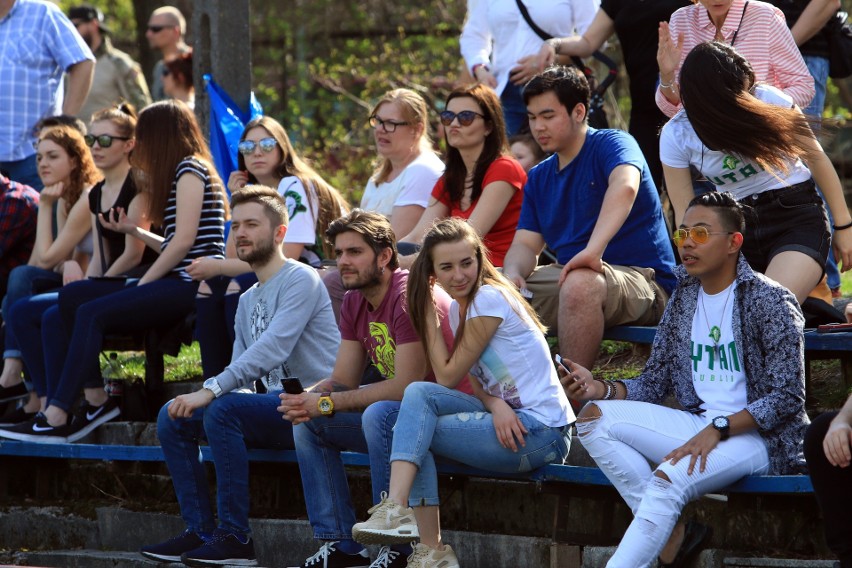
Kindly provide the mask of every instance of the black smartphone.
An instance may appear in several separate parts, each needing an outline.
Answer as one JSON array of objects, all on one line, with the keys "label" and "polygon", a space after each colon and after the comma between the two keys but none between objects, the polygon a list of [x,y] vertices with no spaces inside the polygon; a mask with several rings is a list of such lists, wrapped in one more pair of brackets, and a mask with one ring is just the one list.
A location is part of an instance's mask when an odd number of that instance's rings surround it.
[{"label": "black smartphone", "polygon": [[282,380],[282,384],[284,392],[288,394],[300,394],[304,392],[304,389],[299,379],[295,377],[289,377]]}]

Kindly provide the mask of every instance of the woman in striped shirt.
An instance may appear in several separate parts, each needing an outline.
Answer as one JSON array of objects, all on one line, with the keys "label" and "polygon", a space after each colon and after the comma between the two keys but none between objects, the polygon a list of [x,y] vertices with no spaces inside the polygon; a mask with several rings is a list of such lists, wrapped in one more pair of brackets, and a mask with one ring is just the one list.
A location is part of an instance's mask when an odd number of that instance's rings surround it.
[{"label": "woman in striped shirt", "polygon": [[658,61],[660,72],[660,82],[656,94],[656,103],[665,115],[672,117],[681,107],[680,88],[676,80],[686,55],[699,43],[716,40],[732,46],[750,63],[758,82],[766,83],[783,91],[801,108],[806,108],[815,93],[813,80],[779,9],[761,0],[693,0],[694,5],[682,8],[673,13],[669,23],[661,22],[659,28]]},{"label": "woman in striped shirt", "polygon": [[[139,280],[131,279],[90,280],[67,286],[60,295],[60,310],[68,337],[67,354],[58,382],[52,382],[55,375],[48,373],[47,409],[33,420],[28,431],[20,431],[16,439],[44,442],[76,441],[98,426],[119,414],[116,399],[110,398],[98,407],[87,402],[72,419],[70,411],[82,385],[98,370],[97,363],[105,334],[137,332],[174,325],[193,311],[198,284],[187,274],[186,269],[196,257],[224,257],[224,225],[227,209],[223,185],[213,166],[209,150],[191,110],[183,102],[163,101],[149,106],[140,113],[136,131],[136,146],[131,159],[137,186],[148,194],[149,216],[153,226],[162,227],[162,236],[143,229],[128,221],[123,210],[116,210],[109,220],[99,215],[103,227],[136,237],[160,254],[157,259]],[[66,345],[54,345],[45,349],[61,349]]]}]

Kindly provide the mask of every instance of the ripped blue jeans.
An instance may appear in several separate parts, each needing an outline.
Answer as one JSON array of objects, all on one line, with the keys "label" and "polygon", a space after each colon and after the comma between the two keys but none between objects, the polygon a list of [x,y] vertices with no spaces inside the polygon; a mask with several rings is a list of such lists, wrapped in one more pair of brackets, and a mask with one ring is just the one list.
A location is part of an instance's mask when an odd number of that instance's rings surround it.
[{"label": "ripped blue jeans", "polygon": [[491,415],[476,397],[429,382],[413,382],[406,388],[394,430],[391,461],[405,461],[415,464],[419,469],[410,493],[409,506],[439,506],[438,485],[435,458],[460,463],[490,471],[506,473],[524,473],[551,463],[562,463],[568,454],[570,443],[570,426],[556,427],[545,426],[527,413],[516,411],[528,433],[524,436],[525,446],[518,446],[517,452],[504,448],[498,440]]},{"label": "ripped blue jeans", "polygon": [[[729,413],[718,411],[709,411],[699,415],[654,404],[636,401],[614,400],[593,402],[582,412],[576,423],[579,440],[634,513],[634,519],[606,568],[639,568],[652,565],[669,538],[682,509],[688,502],[708,493],[720,490],[747,475],[766,474],[769,468],[769,459],[766,445],[759,433],[754,431],[736,435],[718,444],[708,456],[705,471],[700,473],[698,463],[690,476],[687,472],[690,458],[683,458],[674,466],[662,459],[672,451],[681,446],[709,424],[717,416]],[[599,410],[600,418],[593,418],[595,406]],[[665,478],[655,475],[655,471],[664,474]]]}]

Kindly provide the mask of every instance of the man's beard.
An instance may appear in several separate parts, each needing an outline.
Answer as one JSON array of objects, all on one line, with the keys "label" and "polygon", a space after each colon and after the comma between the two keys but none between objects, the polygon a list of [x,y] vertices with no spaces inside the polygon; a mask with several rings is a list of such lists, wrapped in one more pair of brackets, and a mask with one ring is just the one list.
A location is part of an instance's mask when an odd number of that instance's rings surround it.
[{"label": "man's beard", "polygon": [[372,270],[364,275],[358,275],[358,280],[350,284],[343,280],[342,280],[344,289],[349,290],[355,290],[367,288],[377,285],[381,282],[381,271],[377,265],[373,265]]},{"label": "man's beard", "polygon": [[240,254],[240,247],[237,248],[237,257],[253,266],[263,266],[269,262],[273,257],[275,253],[275,246],[273,238],[266,241],[254,247],[248,252],[244,254]]}]

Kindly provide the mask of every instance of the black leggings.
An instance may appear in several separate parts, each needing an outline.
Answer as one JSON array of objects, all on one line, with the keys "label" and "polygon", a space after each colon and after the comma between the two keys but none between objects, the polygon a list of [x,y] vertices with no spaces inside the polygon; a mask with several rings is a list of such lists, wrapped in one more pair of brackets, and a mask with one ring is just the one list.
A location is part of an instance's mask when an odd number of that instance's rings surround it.
[{"label": "black leggings", "polygon": [[842,568],[852,568],[852,466],[841,468],[833,466],[826,459],[822,443],[830,423],[837,414],[835,411],[822,414],[815,419],[806,432],[804,443],[804,450],[816,496],[823,514],[826,539],[829,548],[840,560]]}]

